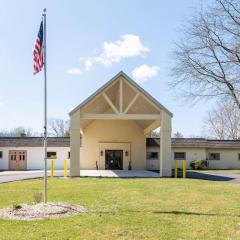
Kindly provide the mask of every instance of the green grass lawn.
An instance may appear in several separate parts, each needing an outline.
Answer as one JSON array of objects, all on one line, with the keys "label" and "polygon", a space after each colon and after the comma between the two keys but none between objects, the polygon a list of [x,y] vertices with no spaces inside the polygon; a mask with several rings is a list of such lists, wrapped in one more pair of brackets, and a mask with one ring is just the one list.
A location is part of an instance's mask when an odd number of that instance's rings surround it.
[{"label": "green grass lawn", "polygon": [[[240,185],[227,183],[222,183],[185,179],[90,179],[86,178],[68,179],[56,179],[49,179],[49,201],[59,201],[82,205],[88,207],[88,212],[81,215],[54,220],[20,221],[0,220],[0,239],[66,239],[172,239],[208,239],[240,239]],[[33,199],[33,194],[42,189],[42,180],[29,180],[20,182],[0,184],[0,208],[8,207],[15,203],[31,203]]]}]

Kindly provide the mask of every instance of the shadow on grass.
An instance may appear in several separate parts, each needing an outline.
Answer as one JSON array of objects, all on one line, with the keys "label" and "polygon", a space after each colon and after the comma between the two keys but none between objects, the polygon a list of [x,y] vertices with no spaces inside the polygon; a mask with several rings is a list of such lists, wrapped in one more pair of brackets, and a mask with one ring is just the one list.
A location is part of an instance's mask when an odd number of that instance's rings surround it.
[{"label": "shadow on grass", "polygon": [[106,214],[111,214],[128,213],[146,213],[164,215],[180,215],[185,216],[183,215],[190,216],[209,216],[226,217],[236,217],[240,218],[240,215],[228,214],[209,213],[194,212],[184,211],[163,211],[139,210],[121,210],[117,211],[98,211],[93,213]]},{"label": "shadow on grass", "polygon": [[[234,177],[228,176],[223,176],[224,173],[222,173],[222,175],[219,173],[215,174],[214,172],[212,173],[205,172],[201,172],[187,171],[186,176],[187,178],[194,179],[202,180],[215,181],[231,181],[235,179]],[[182,178],[183,174],[181,170],[178,170],[178,178]],[[160,172],[156,170],[152,170],[152,172],[158,173]],[[174,170],[172,170],[172,176],[174,176]]]},{"label": "shadow on grass", "polygon": [[236,215],[224,214],[208,213],[193,212],[183,211],[154,211],[151,213],[158,214],[163,214],[178,215],[186,215],[201,216],[223,216],[240,217],[240,215]]},{"label": "shadow on grass", "polygon": [[204,173],[196,172],[187,172],[187,177],[189,178],[205,180],[212,181],[229,181],[234,180],[234,177],[228,176],[217,175],[206,173],[202,172]]}]

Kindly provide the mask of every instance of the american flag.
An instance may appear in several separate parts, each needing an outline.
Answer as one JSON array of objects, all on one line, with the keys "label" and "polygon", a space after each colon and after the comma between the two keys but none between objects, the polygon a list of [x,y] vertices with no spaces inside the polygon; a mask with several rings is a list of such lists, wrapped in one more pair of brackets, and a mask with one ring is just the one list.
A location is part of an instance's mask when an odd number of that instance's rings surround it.
[{"label": "american flag", "polygon": [[33,60],[34,64],[33,66],[34,70],[34,74],[35,74],[41,71],[43,67],[43,35],[43,21],[41,21],[41,22],[37,38],[35,44],[33,52]]}]

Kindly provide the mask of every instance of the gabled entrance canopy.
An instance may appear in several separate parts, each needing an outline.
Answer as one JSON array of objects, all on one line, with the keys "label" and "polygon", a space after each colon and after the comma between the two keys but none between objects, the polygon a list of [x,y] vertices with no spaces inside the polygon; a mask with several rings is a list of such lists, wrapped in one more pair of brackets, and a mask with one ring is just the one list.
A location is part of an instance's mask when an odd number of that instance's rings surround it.
[{"label": "gabled entrance canopy", "polygon": [[71,116],[78,111],[82,112],[81,113],[81,130],[83,131],[85,127],[89,125],[93,120],[100,119],[115,119],[136,120],[143,129],[146,135],[156,128],[160,126],[160,115],[162,111],[171,117],[173,116],[171,112],[149,94],[127,75],[121,71],[104,85],[79,105],[68,114]]},{"label": "gabled entrance canopy", "polygon": [[[136,122],[142,129],[145,135],[147,135],[157,128],[161,126],[162,133],[167,132],[168,138],[165,142],[170,146],[171,124],[172,113],[149,94],[143,89],[139,85],[123,72],[121,71],[98,90],[88,98],[69,113],[71,120],[71,162],[70,171],[71,175],[79,175],[79,161],[80,157],[78,153],[74,154],[75,150],[79,152],[80,140],[80,132],[84,133],[84,131],[94,120],[131,120]],[[161,148],[163,153],[165,148]],[[77,164],[72,164],[74,160]],[[168,160],[170,162],[170,155]]]}]

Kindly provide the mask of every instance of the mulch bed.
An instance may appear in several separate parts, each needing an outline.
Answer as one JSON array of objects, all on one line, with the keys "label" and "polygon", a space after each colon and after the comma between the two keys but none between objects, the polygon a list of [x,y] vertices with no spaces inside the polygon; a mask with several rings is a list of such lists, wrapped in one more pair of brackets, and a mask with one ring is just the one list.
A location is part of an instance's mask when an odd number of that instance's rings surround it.
[{"label": "mulch bed", "polygon": [[64,217],[81,214],[87,211],[88,210],[84,207],[79,205],[74,205],[66,203],[60,203],[48,202],[50,203],[46,203],[28,204],[24,204],[20,205],[20,208],[16,209],[12,208],[0,209],[0,219],[21,220],[33,220],[50,219],[54,219]]}]

